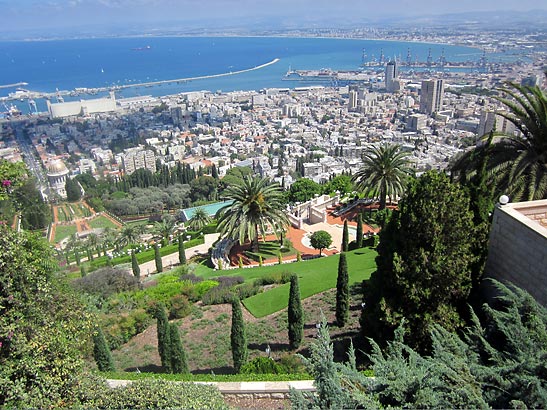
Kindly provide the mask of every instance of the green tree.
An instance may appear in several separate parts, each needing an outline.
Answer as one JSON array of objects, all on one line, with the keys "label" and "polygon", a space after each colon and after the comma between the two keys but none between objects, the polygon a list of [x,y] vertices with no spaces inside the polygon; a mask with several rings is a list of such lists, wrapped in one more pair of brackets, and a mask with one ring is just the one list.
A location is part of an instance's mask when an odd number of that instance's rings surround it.
[{"label": "green tree", "polygon": [[132,271],[134,276],[139,279],[140,277],[140,268],[136,255],[137,254],[133,251],[131,254]]},{"label": "green tree", "polygon": [[356,240],[356,246],[358,249],[363,247],[363,227],[362,216],[360,212],[357,216]]},{"label": "green tree", "polygon": [[117,247],[124,247],[133,244],[138,243],[140,239],[141,232],[139,228],[133,225],[124,225],[121,230],[118,237],[115,242]]},{"label": "green tree", "polygon": [[207,225],[211,222],[211,218],[206,210],[201,207],[197,207],[199,208],[195,209],[191,219],[188,222],[188,226],[191,230],[198,231]]},{"label": "green tree", "polygon": [[27,174],[27,168],[23,162],[19,162],[13,163],[4,159],[0,159],[0,201],[8,199],[10,194],[14,189],[23,184],[26,178]]},{"label": "green tree", "polygon": [[204,200],[209,201],[215,199],[217,189],[219,184],[218,180],[210,176],[203,175],[195,179],[190,182],[190,188],[191,186],[190,195],[193,201]]},{"label": "green tree", "polygon": [[288,196],[290,202],[305,202],[309,200],[322,193],[323,189],[321,185],[310,179],[306,178],[300,178],[291,185]]},{"label": "green tree", "polygon": [[405,321],[401,322],[394,333],[394,338],[382,349],[376,342],[371,341],[372,350],[368,356],[375,378],[366,377],[356,368],[354,350],[350,347],[348,363],[340,364],[333,362],[331,345],[328,333],[322,325],[316,340],[310,349],[313,353],[307,363],[316,381],[318,395],[306,398],[301,394],[291,394],[293,408],[532,408],[545,408],[547,404],[547,382],[544,365],[547,346],[547,310],[536,302],[530,295],[510,284],[506,285],[492,281],[498,296],[488,304],[483,305],[482,322],[472,310],[470,326],[461,333],[450,332],[435,324],[431,330],[432,350],[430,355],[424,356],[404,343]]},{"label": "green tree", "polygon": [[378,269],[372,275],[365,289],[364,300],[366,304],[362,314],[361,322],[363,332],[381,342],[389,340],[403,316],[409,322],[407,338],[410,345],[426,352],[430,345],[429,327],[436,322],[451,331],[463,325],[459,312],[464,306],[471,288],[471,266],[475,258],[472,253],[470,235],[473,231],[472,214],[469,210],[469,198],[459,185],[451,183],[446,175],[431,170],[409,184],[405,197],[399,204],[399,211],[395,211],[381,232],[376,261]]},{"label": "green tree", "polygon": [[466,152],[454,162],[453,170],[459,174],[461,178],[466,178],[478,170],[485,150],[489,152],[488,165],[488,183],[495,188],[496,195],[507,194],[514,202],[547,198],[547,94],[538,87],[523,86],[513,83],[508,83],[506,87],[501,89],[504,97],[495,97],[508,109],[496,113],[512,122],[520,132],[518,135],[504,135],[496,134],[492,144],[481,145],[470,151]]},{"label": "green tree", "polygon": [[379,197],[380,201],[379,210],[386,208],[386,197],[395,197],[403,193],[409,176],[412,172],[409,166],[408,153],[402,150],[400,145],[383,145],[379,147],[371,146],[363,153],[363,165],[354,175],[353,180],[359,190],[370,193]]},{"label": "green tree", "polygon": [[160,356],[162,366],[166,372],[171,372],[171,344],[170,337],[169,324],[165,305],[162,303],[158,303],[155,308],[154,315],[157,320],[157,332],[158,348],[158,352]]},{"label": "green tree", "polygon": [[179,263],[183,265],[186,265],[187,261],[185,252],[185,248],[184,243],[183,236],[182,234],[178,236],[178,247]]},{"label": "green tree", "polygon": [[239,373],[242,366],[246,363],[248,355],[246,334],[244,322],[239,299],[235,298],[232,301],[232,313],[231,336],[231,347],[235,373]]},{"label": "green tree", "polygon": [[159,273],[163,272],[162,255],[161,257],[160,249],[157,243],[155,243],[154,246],[154,256],[155,260],[156,272]]},{"label": "green tree", "polygon": [[337,191],[342,195],[348,194],[353,191],[353,183],[351,177],[347,175],[337,175],[324,186],[323,191],[326,194],[331,194]]},{"label": "green tree", "polygon": [[171,372],[177,374],[184,373],[188,373],[188,366],[185,352],[181,342],[180,333],[178,327],[174,322],[169,325],[170,354],[171,368]]},{"label": "green tree", "polygon": [[247,240],[251,241],[252,251],[258,251],[258,245],[259,235],[264,237],[269,226],[275,232],[282,232],[289,224],[283,203],[283,193],[278,184],[272,184],[269,180],[255,177],[245,177],[240,184],[229,187],[225,192],[225,196],[234,201],[219,210],[219,218],[218,229],[221,234],[237,240],[242,244]]},{"label": "green tree", "polygon": [[67,178],[65,184],[65,189],[68,201],[73,202],[80,200],[81,196],[81,190],[79,185],[77,181],[73,179],[69,178]]},{"label": "green tree", "polygon": [[349,316],[350,301],[349,288],[349,278],[348,273],[346,253],[341,252],[338,267],[338,272],[336,290],[336,320],[338,327],[343,327],[347,323]]},{"label": "green tree", "polygon": [[296,274],[291,275],[290,284],[288,306],[288,331],[289,345],[291,349],[297,349],[300,345],[303,335],[304,322],[299,287],[298,278]]},{"label": "green tree", "polygon": [[93,353],[95,361],[99,370],[104,372],[113,371],[115,370],[110,350],[107,343],[103,332],[101,328],[97,326],[97,328],[93,334],[93,342],[94,344]]},{"label": "green tree", "polygon": [[323,230],[320,230],[313,233],[310,237],[310,243],[313,248],[319,250],[319,255],[322,256],[322,250],[329,247],[332,243],[332,239],[331,235],[327,232]]},{"label": "green tree", "polygon": [[344,219],[343,231],[342,240],[342,244],[341,249],[342,247],[342,252],[347,252],[349,249],[349,236],[348,223],[347,218],[345,221]]},{"label": "green tree", "polygon": [[176,228],[176,222],[173,217],[169,215],[162,218],[161,222],[155,222],[153,230],[155,234],[162,238],[162,243],[168,244],[172,236],[172,235]]},{"label": "green tree", "polygon": [[57,266],[50,244],[35,235],[24,231],[16,232],[4,224],[0,225],[0,407],[13,408],[55,408],[75,404],[75,394],[81,378],[83,363],[81,352],[85,351],[92,327],[88,312],[57,280],[56,272]]}]

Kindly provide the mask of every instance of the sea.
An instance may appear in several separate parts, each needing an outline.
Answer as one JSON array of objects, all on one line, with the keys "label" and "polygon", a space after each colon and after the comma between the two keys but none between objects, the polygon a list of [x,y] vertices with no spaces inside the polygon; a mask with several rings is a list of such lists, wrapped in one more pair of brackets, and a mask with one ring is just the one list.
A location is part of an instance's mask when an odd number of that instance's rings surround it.
[{"label": "sea", "polygon": [[[131,87],[115,92],[118,98],[146,95],[159,96],[199,90],[219,91],[256,90],[267,88],[294,88],[305,84],[282,79],[289,70],[358,70],[364,62],[378,60],[382,54],[385,60],[394,59],[405,61],[409,52],[413,61],[426,61],[428,53],[435,62],[443,55],[450,62],[478,61],[484,52],[477,48],[437,44],[391,41],[321,38],[257,37],[132,37],[128,38],[103,38],[43,41],[0,41],[0,86],[22,82],[29,83],[18,88],[34,91],[53,93],[59,90],[74,90],[78,88],[91,88],[110,87],[236,72],[263,65],[278,59],[276,62],[259,69],[231,75],[143,87]],[[29,111],[29,101],[9,101],[25,112]],[[0,88],[0,97],[13,93],[16,87]],[[77,95],[64,100],[98,98],[97,96]],[[45,99],[36,102],[38,111],[46,111]],[[0,104],[0,112],[6,108],[5,104]]]}]

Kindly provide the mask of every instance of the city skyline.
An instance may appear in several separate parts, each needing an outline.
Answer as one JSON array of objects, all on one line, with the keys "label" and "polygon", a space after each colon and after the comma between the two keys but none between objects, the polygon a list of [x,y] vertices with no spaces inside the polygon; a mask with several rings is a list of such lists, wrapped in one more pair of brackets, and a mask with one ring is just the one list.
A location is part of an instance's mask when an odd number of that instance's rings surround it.
[{"label": "city skyline", "polygon": [[93,28],[99,27],[112,33],[144,26],[148,29],[161,30],[164,25],[182,24],[189,28],[219,28],[219,23],[224,27],[240,27],[253,28],[258,23],[283,28],[308,28],[328,24],[354,24],[393,20],[414,17],[425,17],[446,14],[484,12],[501,13],[509,11],[527,12],[533,10],[547,10],[547,4],[540,4],[535,0],[523,0],[517,4],[512,0],[465,0],[456,2],[425,0],[414,1],[402,0],[376,4],[372,7],[366,4],[356,4],[348,0],[333,2],[325,0],[301,0],[297,1],[275,0],[266,3],[247,0],[209,0],[200,2],[193,0],[55,0],[46,1],[32,0],[21,0],[17,2],[9,0],[0,0],[0,6],[3,11],[3,22],[0,33],[29,31],[35,33],[42,31],[45,36],[50,31],[60,32],[67,31],[93,32]]}]

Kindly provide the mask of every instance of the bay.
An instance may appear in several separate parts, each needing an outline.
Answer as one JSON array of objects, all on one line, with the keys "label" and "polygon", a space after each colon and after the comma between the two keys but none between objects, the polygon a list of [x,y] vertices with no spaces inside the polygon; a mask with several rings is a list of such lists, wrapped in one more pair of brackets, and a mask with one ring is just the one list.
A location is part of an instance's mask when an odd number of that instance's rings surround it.
[{"label": "bay", "polygon": [[[425,61],[430,49],[433,60],[438,60],[443,50],[447,60],[455,62],[476,61],[481,57],[482,51],[475,48],[447,45],[391,41],[317,38],[259,37],[136,37],[132,38],[82,39],[70,40],[0,42],[0,85],[22,82],[28,83],[24,88],[34,91],[49,92],[79,88],[95,88],[227,73],[252,68],[279,59],[276,63],[260,69],[230,76],[204,79],[145,88],[128,88],[116,94],[120,97],[140,95],[152,95],[157,96],[197,90],[225,91],[244,90],[256,90],[275,87],[294,87],[302,84],[281,80],[289,69],[300,70],[329,68],[335,70],[359,70],[364,52],[367,59],[378,59],[382,52],[386,59],[398,58],[404,61],[409,49],[413,60]],[[7,96],[14,88],[2,88],[0,96]]]}]

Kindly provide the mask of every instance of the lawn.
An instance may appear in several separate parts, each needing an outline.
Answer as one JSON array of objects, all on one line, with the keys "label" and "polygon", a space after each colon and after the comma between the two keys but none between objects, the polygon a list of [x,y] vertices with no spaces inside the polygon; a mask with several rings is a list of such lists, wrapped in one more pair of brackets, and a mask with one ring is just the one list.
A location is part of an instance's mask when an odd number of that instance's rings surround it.
[{"label": "lawn", "polygon": [[98,229],[96,228],[102,229],[107,228],[107,227],[116,229],[118,226],[108,218],[104,216],[99,216],[89,221],[89,226],[93,229]]},{"label": "lawn", "polygon": [[74,234],[78,231],[76,225],[56,225],[55,230],[55,235],[54,242],[58,244],[61,240]]},{"label": "lawn", "polygon": [[[286,272],[291,272],[297,274],[299,278],[299,286],[302,299],[335,287],[336,285],[339,255],[286,264],[261,267],[237,269],[221,272],[199,267],[194,273],[206,279],[221,275],[230,276],[242,276],[247,282],[265,275]],[[243,300],[244,305],[254,316],[260,318],[283,309],[287,307],[288,300],[289,284],[285,284]],[[377,254],[375,250],[368,248],[361,248],[347,253],[347,259],[350,285],[369,278],[371,273],[376,269],[375,258]]]},{"label": "lawn", "polygon": [[280,252],[283,257],[288,256],[292,256],[296,255],[297,251],[292,247],[291,241],[285,241],[285,246],[280,248],[279,241],[275,240],[277,241],[259,242],[259,247],[258,252],[251,252],[250,250],[243,252],[246,256],[255,261],[259,261],[259,257],[262,256],[263,260],[277,258]]}]

